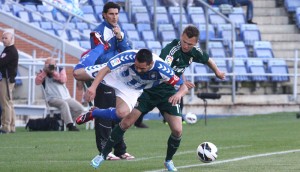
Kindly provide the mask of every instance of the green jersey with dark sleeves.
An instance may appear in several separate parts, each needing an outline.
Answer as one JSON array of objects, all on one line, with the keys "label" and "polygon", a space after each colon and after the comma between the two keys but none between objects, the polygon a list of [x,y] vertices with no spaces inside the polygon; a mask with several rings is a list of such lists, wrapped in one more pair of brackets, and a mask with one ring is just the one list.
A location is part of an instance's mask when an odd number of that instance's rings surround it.
[{"label": "green jersey with dark sleeves", "polygon": [[[181,49],[180,39],[174,39],[174,40],[165,46],[162,50],[160,56],[167,64],[169,64],[174,71],[177,76],[180,77],[184,72],[186,67],[187,67],[193,62],[205,64],[208,62],[209,57],[207,53],[202,51],[199,47],[194,47],[190,52],[186,53],[184,53]],[[159,85],[150,89],[147,89],[143,91],[146,92],[153,94],[160,95],[161,97],[166,96],[165,92],[169,92],[169,95],[173,95],[176,91],[173,87],[167,84],[163,83]]]}]

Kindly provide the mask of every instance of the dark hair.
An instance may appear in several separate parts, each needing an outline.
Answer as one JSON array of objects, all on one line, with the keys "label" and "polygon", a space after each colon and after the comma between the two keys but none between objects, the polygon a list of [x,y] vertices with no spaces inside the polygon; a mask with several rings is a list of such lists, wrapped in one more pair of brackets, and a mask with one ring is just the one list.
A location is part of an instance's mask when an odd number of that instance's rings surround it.
[{"label": "dark hair", "polygon": [[196,37],[197,39],[199,37],[200,33],[197,27],[192,25],[188,25],[184,30],[184,31],[182,32],[186,34],[188,38]]},{"label": "dark hair", "polygon": [[[103,9],[102,13],[107,13],[109,9],[113,8],[117,8],[119,13],[120,9],[120,5],[116,3],[109,1],[111,2],[107,2],[103,7]],[[104,18],[102,14],[103,20]]]},{"label": "dark hair", "polygon": [[140,49],[137,53],[135,57],[135,59],[140,63],[144,63],[145,61],[147,65],[150,65],[153,60],[152,52],[150,50],[146,49]]}]

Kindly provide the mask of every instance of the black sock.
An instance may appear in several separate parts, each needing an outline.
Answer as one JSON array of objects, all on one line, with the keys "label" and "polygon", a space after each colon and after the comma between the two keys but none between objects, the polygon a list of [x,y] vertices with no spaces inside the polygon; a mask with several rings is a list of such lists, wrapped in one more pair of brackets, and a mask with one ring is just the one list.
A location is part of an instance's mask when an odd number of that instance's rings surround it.
[{"label": "black sock", "polygon": [[168,144],[166,145],[168,145],[166,158],[165,157],[166,162],[168,160],[172,160],[173,156],[176,152],[179,146],[181,141],[181,137],[176,137],[171,134],[168,140]]}]

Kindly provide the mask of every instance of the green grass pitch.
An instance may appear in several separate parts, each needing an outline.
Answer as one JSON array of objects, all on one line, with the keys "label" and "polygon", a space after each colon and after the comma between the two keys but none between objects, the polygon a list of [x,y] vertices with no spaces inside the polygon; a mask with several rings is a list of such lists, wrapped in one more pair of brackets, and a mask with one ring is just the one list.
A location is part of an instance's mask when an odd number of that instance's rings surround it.
[{"label": "green grass pitch", "polygon": [[[295,113],[275,113],[277,114],[232,117],[224,118],[214,118],[208,119],[208,123],[206,127],[203,120],[199,120],[195,125],[184,125],[181,145],[173,159],[175,164],[179,171],[190,172],[222,172],[226,171],[231,172],[237,171],[242,172],[271,172],[300,171],[300,120],[296,118]],[[167,140],[170,133],[168,126],[157,120],[144,121],[151,128],[147,129],[141,129],[131,128],[125,135],[125,139],[128,147],[127,150],[137,158],[131,161],[122,160],[120,161],[105,161],[99,169],[95,170],[89,164],[90,161],[97,153],[95,142],[95,135],[93,130],[85,130],[84,126],[80,126],[81,132],[29,132],[23,128],[18,128],[15,134],[0,135],[0,172],[93,172],[97,171],[114,172],[162,171],[164,169],[163,164],[165,156]],[[196,156],[196,149],[199,144],[205,141],[209,141],[215,144],[218,148],[218,157],[215,162],[206,164],[199,161]]]}]

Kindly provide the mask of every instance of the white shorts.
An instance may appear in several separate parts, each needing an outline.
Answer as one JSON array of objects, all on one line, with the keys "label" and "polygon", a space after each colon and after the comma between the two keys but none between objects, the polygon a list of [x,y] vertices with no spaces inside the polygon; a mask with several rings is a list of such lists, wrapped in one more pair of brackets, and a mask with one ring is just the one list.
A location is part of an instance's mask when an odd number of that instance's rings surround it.
[{"label": "white shorts", "polygon": [[[118,79],[115,73],[111,72],[106,75],[103,80],[102,83],[113,88],[114,88],[116,96],[121,98],[128,106],[131,112],[134,107],[136,104],[138,98],[141,94],[144,91],[142,90],[137,90],[130,87]],[[92,77],[95,78],[95,77],[100,69],[106,66],[107,65],[95,65],[94,69],[91,70],[89,68],[88,72],[86,68],[86,72]],[[96,68],[98,69],[95,70],[95,67]]]}]

